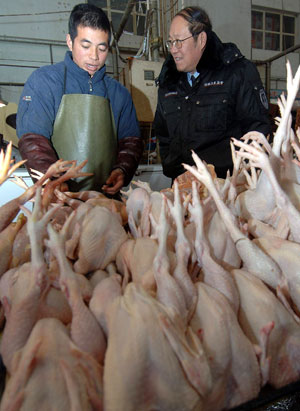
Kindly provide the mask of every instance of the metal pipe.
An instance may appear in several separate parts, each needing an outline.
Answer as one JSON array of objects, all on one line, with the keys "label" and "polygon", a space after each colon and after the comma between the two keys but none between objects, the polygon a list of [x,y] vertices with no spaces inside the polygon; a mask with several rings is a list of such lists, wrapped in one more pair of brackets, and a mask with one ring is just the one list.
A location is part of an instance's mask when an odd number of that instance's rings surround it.
[{"label": "metal pipe", "polygon": [[116,46],[113,46],[112,49],[112,54],[113,72],[113,77],[117,80],[119,80],[119,75],[118,60],[118,56]]},{"label": "metal pipe", "polygon": [[126,7],[124,14],[122,18],[118,29],[114,37],[114,39],[117,43],[120,38],[123,32],[129,17],[137,1],[138,0],[129,0]]},{"label": "metal pipe", "polygon": [[288,54],[300,48],[300,44],[297,44],[283,51],[268,59],[264,60],[252,60],[254,64],[259,65],[265,65],[265,88],[268,101],[270,101],[271,89],[271,63],[276,60],[287,55]]},{"label": "metal pipe", "polygon": [[257,65],[262,65],[271,62],[280,58],[300,48],[300,44],[297,44],[277,54],[276,55],[265,60],[251,60]]},{"label": "metal pipe", "polygon": [[23,87],[25,83],[21,83],[7,82],[0,82],[0,86],[16,86]]},{"label": "metal pipe", "polygon": [[8,36],[4,35],[0,35],[0,41],[8,42],[27,43],[41,45],[66,46],[66,42],[64,41],[55,40],[39,39],[30,38],[22,37]]},{"label": "metal pipe", "polygon": [[[129,17],[137,1],[138,0],[129,0],[126,7],[124,14],[122,18],[118,29],[116,33],[114,33],[113,41],[111,46],[112,50],[113,73],[114,78],[118,80],[119,76],[118,59],[118,55],[117,44],[123,32]],[[111,22],[112,28],[113,30],[113,26]]]},{"label": "metal pipe", "polygon": [[265,74],[266,80],[265,78],[266,89],[266,93],[268,101],[270,101],[271,81],[271,62],[267,62],[265,68]]},{"label": "metal pipe", "polygon": [[50,58],[51,66],[54,62],[53,55],[53,50],[52,45],[49,46],[50,52]]},{"label": "metal pipe", "polygon": [[152,13],[151,35],[151,46],[153,54],[153,60],[155,61],[159,61],[159,52],[160,42],[158,30],[158,9],[157,0],[151,0],[150,6]]},{"label": "metal pipe", "polygon": [[0,63],[0,67],[8,67],[25,68],[31,68],[36,69],[41,67],[41,65],[36,66],[32,65],[24,65],[18,64],[20,65],[14,64],[6,64]]}]

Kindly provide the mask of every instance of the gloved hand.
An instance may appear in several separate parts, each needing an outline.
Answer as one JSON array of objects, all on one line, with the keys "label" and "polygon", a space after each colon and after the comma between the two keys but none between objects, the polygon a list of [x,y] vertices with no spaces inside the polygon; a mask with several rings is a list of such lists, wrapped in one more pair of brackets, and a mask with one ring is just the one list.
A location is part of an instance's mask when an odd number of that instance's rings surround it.
[{"label": "gloved hand", "polygon": [[20,154],[23,160],[28,160],[25,164],[32,179],[35,183],[36,180],[32,177],[30,169],[34,169],[44,173],[48,170],[49,166],[58,160],[58,157],[49,139],[41,135],[32,133],[28,133],[23,135],[20,139],[18,143]]}]

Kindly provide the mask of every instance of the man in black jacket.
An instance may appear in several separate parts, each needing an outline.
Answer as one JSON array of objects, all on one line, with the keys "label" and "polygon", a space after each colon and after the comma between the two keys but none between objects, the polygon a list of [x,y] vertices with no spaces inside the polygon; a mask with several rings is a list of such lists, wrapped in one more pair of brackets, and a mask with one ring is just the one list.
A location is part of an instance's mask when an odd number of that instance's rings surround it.
[{"label": "man in black jacket", "polygon": [[195,151],[201,159],[214,166],[218,177],[225,178],[228,170],[232,170],[232,159],[230,145],[231,137],[239,138],[249,131],[254,130],[261,132],[267,136],[272,132],[268,112],[268,101],[258,72],[254,64],[244,57],[234,43],[222,43],[214,32],[209,18],[206,12],[198,7],[188,7],[178,12],[171,23],[169,37],[166,46],[170,52],[162,68],[159,78],[158,102],[154,122],[154,127],[159,143],[160,153],[164,174],[174,179],[185,171],[181,163],[194,164],[191,155],[191,150]]}]

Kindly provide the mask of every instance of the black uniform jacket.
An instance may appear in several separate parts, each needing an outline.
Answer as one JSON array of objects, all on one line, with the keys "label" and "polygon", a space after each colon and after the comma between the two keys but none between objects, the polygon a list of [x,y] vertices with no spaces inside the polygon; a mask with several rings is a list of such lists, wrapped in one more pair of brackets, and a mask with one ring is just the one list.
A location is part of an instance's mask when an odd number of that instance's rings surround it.
[{"label": "black uniform jacket", "polygon": [[222,43],[215,33],[211,32],[208,36],[207,46],[196,69],[200,74],[192,88],[189,84],[186,73],[178,72],[172,56],[168,56],[162,68],[159,78],[158,102],[154,122],[155,132],[159,142],[159,148],[164,174],[169,177],[174,178],[185,171],[181,163],[194,164],[191,154],[191,150],[195,151],[202,160],[214,165],[218,177],[226,177],[227,170],[232,168],[232,159],[230,145],[230,138],[234,137],[238,139],[250,130],[260,131],[267,136],[271,131],[266,94],[263,88],[259,74],[254,64],[242,56],[235,44],[231,43]]}]

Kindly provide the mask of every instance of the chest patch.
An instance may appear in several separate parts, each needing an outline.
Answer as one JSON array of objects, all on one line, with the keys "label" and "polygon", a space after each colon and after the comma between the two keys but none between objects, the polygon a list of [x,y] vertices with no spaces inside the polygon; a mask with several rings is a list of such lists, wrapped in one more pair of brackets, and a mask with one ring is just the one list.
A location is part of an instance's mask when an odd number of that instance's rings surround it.
[{"label": "chest patch", "polygon": [[176,95],[178,95],[178,92],[176,91],[172,92],[169,92],[165,94],[165,98]]},{"label": "chest patch", "polygon": [[213,81],[204,83],[204,87],[219,86],[224,84],[224,81],[220,80],[215,80],[217,81]]}]

